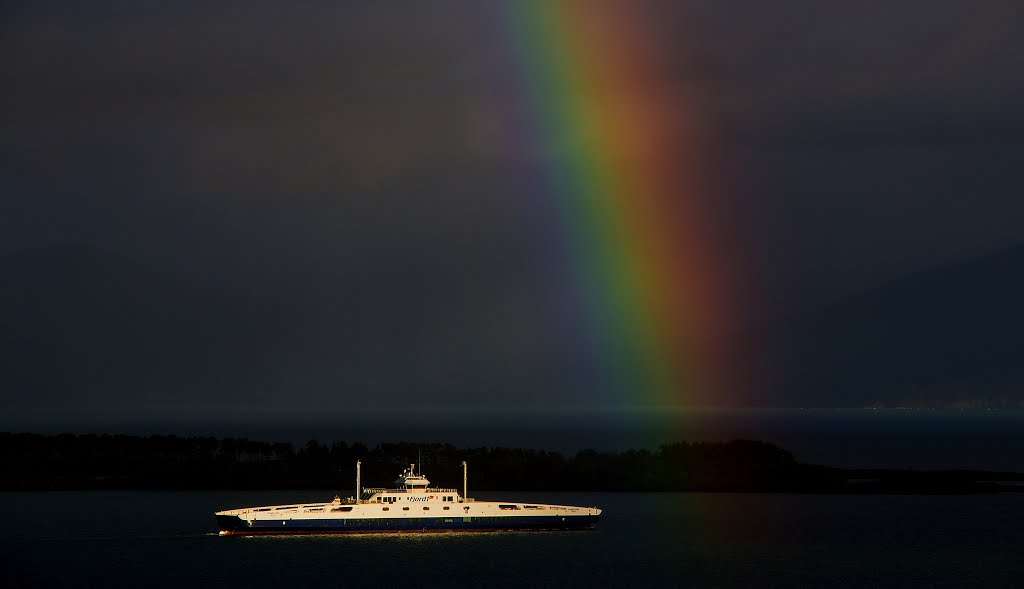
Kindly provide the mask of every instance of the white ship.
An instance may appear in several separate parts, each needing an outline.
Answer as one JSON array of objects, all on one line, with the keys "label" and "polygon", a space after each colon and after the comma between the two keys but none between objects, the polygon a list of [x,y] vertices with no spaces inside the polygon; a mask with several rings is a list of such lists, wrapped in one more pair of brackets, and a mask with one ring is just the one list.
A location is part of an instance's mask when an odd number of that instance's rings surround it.
[{"label": "white ship", "polygon": [[327,503],[278,505],[225,510],[215,514],[222,535],[359,533],[384,532],[537,530],[589,529],[596,526],[601,513],[600,508],[532,503],[479,501],[466,497],[466,463],[463,462],[463,494],[456,489],[430,487],[429,481],[411,465],[395,480],[395,488],[361,488],[360,465],[357,461],[356,495],[344,500],[338,497]]}]

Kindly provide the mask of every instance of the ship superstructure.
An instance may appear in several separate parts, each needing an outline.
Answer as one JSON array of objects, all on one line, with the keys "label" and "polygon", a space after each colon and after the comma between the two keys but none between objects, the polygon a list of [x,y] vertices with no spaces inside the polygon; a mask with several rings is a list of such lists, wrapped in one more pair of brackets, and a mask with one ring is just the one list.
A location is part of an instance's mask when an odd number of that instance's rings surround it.
[{"label": "ship superstructure", "polygon": [[536,530],[579,529],[594,528],[602,511],[598,508],[534,503],[479,501],[465,496],[467,463],[463,462],[463,494],[453,488],[435,488],[411,463],[396,480],[394,488],[361,488],[360,465],[357,461],[356,496],[343,499],[336,497],[330,502],[265,506],[218,511],[215,515],[222,534],[270,534],[449,531]]}]

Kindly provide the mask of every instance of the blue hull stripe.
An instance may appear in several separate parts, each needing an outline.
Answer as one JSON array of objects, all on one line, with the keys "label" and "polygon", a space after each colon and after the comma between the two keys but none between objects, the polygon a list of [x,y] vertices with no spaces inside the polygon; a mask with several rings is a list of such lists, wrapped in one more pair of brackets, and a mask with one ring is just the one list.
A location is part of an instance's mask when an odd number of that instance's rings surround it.
[{"label": "blue hull stripe", "polygon": [[304,533],[388,531],[457,530],[578,529],[594,527],[600,517],[596,515],[560,515],[556,516],[479,517],[360,519],[302,519],[280,520],[255,520],[251,523],[236,516],[216,516],[222,531],[245,534],[270,533]]}]

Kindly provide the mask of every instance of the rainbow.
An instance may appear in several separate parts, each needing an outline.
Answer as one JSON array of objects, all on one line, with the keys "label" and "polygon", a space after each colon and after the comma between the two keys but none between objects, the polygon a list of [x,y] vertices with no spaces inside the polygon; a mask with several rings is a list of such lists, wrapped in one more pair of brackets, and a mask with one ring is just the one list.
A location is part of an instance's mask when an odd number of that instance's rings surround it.
[{"label": "rainbow", "polygon": [[671,70],[671,49],[660,45],[677,32],[657,31],[658,19],[649,2],[559,2],[548,0],[512,1],[499,4],[499,26],[510,55],[505,74],[512,77],[499,92],[506,132],[516,152],[541,161],[540,204],[558,228],[571,279],[571,297],[581,311],[589,349],[587,354],[600,386],[593,392],[604,399],[648,406],[716,404],[706,341],[724,321],[725,305],[718,287],[716,251],[702,204],[709,201],[713,189],[701,149],[702,126],[700,106],[686,79]]}]

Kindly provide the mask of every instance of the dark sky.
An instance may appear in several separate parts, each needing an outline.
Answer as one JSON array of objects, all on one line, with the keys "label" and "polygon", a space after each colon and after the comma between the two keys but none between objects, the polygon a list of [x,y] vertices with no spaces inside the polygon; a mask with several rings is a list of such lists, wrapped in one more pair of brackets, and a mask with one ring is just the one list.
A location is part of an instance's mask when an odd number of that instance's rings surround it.
[{"label": "dark sky", "polygon": [[[56,243],[87,243],[126,256],[193,284],[316,309],[386,300],[413,316],[455,306],[431,327],[448,331],[440,345],[489,316],[495,331],[519,330],[548,290],[547,251],[516,181],[532,163],[507,159],[493,102],[503,47],[489,35],[497,9],[488,2],[31,2],[5,1],[0,9],[0,255]],[[748,308],[737,311],[759,319],[815,306],[930,265],[982,254],[1024,240],[1024,4],[1014,0],[857,3],[834,0],[778,3],[706,0],[658,5],[664,51],[680,51],[679,74],[702,97],[709,154],[727,183],[704,208],[713,213],[714,231],[730,251],[729,285]]]}]

